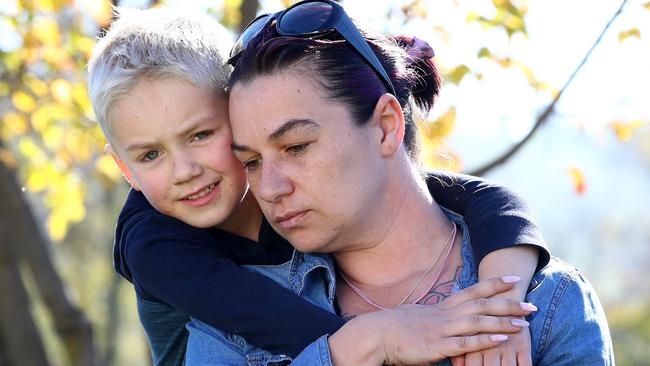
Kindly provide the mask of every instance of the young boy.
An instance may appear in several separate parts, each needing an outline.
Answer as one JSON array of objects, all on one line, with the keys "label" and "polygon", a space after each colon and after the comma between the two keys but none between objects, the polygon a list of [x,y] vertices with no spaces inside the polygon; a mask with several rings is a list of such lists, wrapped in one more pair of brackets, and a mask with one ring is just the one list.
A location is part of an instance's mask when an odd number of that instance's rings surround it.
[{"label": "young boy", "polygon": [[[230,71],[219,51],[230,44],[219,23],[205,16],[161,9],[143,11],[119,10],[119,17],[96,46],[88,66],[89,91],[97,118],[109,143],[106,147],[132,188],[117,223],[113,262],[117,271],[134,284],[140,318],[150,343],[155,364],[182,364],[187,340],[185,325],[191,316],[227,332],[240,335],[253,344],[277,354],[294,355],[323,334],[334,332],[344,324],[342,319],[308,302],[267,278],[239,267],[245,264],[275,265],[287,262],[294,251],[289,244],[272,230],[249,192],[243,167],[233,155],[225,89]],[[506,189],[472,177],[440,176],[429,179],[429,188],[439,203],[464,215],[468,224],[476,258],[481,264],[481,276],[486,278],[504,275],[518,275],[525,280],[507,296],[522,299],[535,267],[544,265],[549,259],[542,238],[521,200]],[[528,245],[498,251],[522,243]]]}]

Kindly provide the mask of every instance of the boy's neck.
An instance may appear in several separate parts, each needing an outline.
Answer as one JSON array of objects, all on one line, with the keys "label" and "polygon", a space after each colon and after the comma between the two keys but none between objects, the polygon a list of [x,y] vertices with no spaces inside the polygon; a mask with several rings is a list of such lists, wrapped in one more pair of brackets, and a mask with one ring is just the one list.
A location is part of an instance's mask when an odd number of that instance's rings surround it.
[{"label": "boy's neck", "polygon": [[262,214],[259,206],[250,191],[246,193],[246,194],[239,205],[237,206],[226,220],[216,227],[220,229],[249,239],[257,242],[259,239],[259,232],[262,220]]}]

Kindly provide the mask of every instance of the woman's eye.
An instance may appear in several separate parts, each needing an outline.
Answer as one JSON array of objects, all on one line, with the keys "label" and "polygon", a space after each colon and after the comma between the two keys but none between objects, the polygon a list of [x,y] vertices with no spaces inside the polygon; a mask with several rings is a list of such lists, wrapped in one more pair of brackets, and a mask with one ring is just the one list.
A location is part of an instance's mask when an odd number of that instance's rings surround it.
[{"label": "woman's eye", "polygon": [[156,150],[152,150],[147,152],[143,155],[141,160],[146,162],[155,160],[160,155],[160,151]]},{"label": "woman's eye", "polygon": [[290,154],[295,155],[299,155],[303,153],[307,148],[309,144],[307,143],[303,143],[305,144],[301,144],[291,145],[286,147],[286,151]]},{"label": "woman's eye", "polygon": [[243,163],[245,169],[249,171],[253,171],[259,168],[260,164],[261,164],[260,159],[250,159],[252,160],[248,160]]},{"label": "woman's eye", "polygon": [[205,130],[207,131],[202,131],[197,133],[193,136],[193,140],[202,140],[210,136],[213,132],[211,131]]}]

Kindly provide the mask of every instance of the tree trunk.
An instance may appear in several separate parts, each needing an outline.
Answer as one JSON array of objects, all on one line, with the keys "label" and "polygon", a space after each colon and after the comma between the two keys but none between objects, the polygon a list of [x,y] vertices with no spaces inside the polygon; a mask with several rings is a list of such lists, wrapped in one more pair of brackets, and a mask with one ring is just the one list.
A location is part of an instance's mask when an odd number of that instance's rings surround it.
[{"label": "tree trunk", "polygon": [[240,7],[240,12],[241,16],[239,25],[238,27],[240,33],[248,23],[253,20],[256,16],[259,5],[259,0],[243,0]]},{"label": "tree trunk", "polygon": [[108,319],[106,333],[106,338],[107,342],[104,360],[104,365],[113,365],[115,361],[116,349],[117,351],[118,330],[120,317],[119,290],[122,283],[122,278],[118,275],[114,273],[113,277],[111,281],[110,288],[107,296],[108,306]]},{"label": "tree trunk", "polygon": [[[21,259],[29,268],[45,305],[49,311],[56,331],[62,340],[72,365],[88,366],[97,365],[97,356],[93,342],[91,325],[85,316],[69,299],[66,293],[64,284],[55,269],[49,251],[49,243],[40,230],[28,204],[25,199],[15,179],[14,172],[0,162],[0,200],[3,204],[0,210],[0,218],[6,227],[1,239],[6,240],[5,246],[12,248],[16,257]],[[29,298],[21,299],[23,308],[28,304]],[[5,294],[13,292],[1,292]]]},{"label": "tree trunk", "polygon": [[[0,245],[0,349],[0,364],[8,366],[35,366],[48,365],[46,354],[38,331],[32,317],[29,298],[19,272],[18,261],[12,248],[7,240],[10,227],[2,214],[0,224],[0,237],[3,241]],[[7,213],[4,208],[1,213]]]}]

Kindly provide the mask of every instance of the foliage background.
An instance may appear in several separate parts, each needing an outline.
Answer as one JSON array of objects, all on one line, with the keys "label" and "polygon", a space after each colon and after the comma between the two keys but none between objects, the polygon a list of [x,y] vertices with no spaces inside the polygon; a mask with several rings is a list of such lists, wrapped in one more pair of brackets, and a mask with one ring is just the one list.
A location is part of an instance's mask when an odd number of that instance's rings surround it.
[{"label": "foliage background", "polygon": [[[447,83],[433,114],[420,121],[427,165],[484,175],[518,189],[530,202],[553,253],[583,268],[602,296],[614,339],[619,365],[650,365],[650,287],[643,272],[650,264],[650,127],[650,110],[646,101],[649,82],[650,48],[647,41],[650,1],[590,2],[585,0],[568,3],[555,0],[528,3],[522,0],[434,0],[367,1],[349,0],[343,2],[353,16],[386,33],[413,33],[433,44]],[[137,321],[132,288],[113,272],[111,254],[112,230],[127,188],[103,150],[104,140],[95,122],[85,87],[85,65],[94,41],[111,21],[111,2],[95,0],[7,0],[0,5],[0,201],[0,364],[105,365],[141,365],[149,362],[145,340]],[[212,14],[235,33],[255,12],[275,10],[292,1],[211,0],[186,2],[170,1],[123,1],[122,6],[190,6]]]}]

